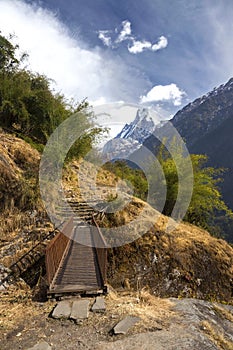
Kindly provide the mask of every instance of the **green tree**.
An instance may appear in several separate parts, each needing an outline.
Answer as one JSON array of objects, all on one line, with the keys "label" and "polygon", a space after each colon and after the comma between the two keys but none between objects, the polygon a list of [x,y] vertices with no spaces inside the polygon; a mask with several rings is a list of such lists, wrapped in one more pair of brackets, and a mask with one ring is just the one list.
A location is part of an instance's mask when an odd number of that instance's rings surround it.
[{"label": "green tree", "polygon": [[223,169],[216,169],[212,167],[207,167],[206,165],[208,158],[204,155],[192,155],[191,157],[193,166],[194,182],[192,199],[185,217],[186,220],[197,225],[205,228],[209,228],[212,220],[213,220],[217,212],[224,212],[228,217],[233,215],[224,202],[218,186],[221,181],[222,183],[222,175],[224,171]]},{"label": "green tree", "polygon": [[[217,212],[220,212],[232,218],[232,212],[228,208],[222,199],[222,197],[218,186],[222,179],[221,175],[223,174],[224,170],[206,166],[208,159],[206,155],[196,155],[192,154],[191,158],[193,170],[193,191],[190,203],[187,211],[184,220],[209,230]],[[179,148],[177,150],[177,156],[176,161],[169,156],[169,154],[165,148],[162,145],[158,157],[164,173],[166,181],[167,195],[163,213],[168,216],[171,214],[177,199],[179,184],[176,162],[180,162],[179,166],[183,171],[182,176],[191,176],[186,172],[185,161]],[[156,197],[160,195],[155,191],[154,196]],[[182,161],[184,161],[184,165],[182,169]]]},{"label": "green tree", "polygon": [[135,196],[140,198],[144,200],[146,200],[148,189],[147,180],[145,175],[143,171],[139,169],[135,169],[131,168],[125,161],[116,160],[118,161],[113,162],[109,162],[104,165],[105,169],[110,171],[116,175],[119,178],[131,184]]},{"label": "green tree", "polygon": [[[24,56],[19,60],[15,57],[18,47],[11,44],[9,40],[0,35],[0,126],[6,129],[10,132],[14,132],[25,140],[33,145],[45,145],[49,137],[60,123],[66,120],[72,113],[79,113],[79,118],[78,123],[82,131],[85,126],[86,132],[82,132],[83,135],[72,147],[67,157],[67,160],[80,157],[84,155],[91,149],[92,145],[105,130],[95,125],[93,114],[89,112],[89,106],[86,100],[80,103],[66,100],[63,95],[54,93],[50,87],[50,80],[45,76],[40,74],[36,74],[22,68],[20,64]],[[42,149],[42,147],[37,147],[37,149]]]},{"label": "green tree", "polygon": [[19,60],[15,57],[15,52],[18,48],[18,46],[14,46],[10,41],[0,34],[0,70],[6,70],[8,71],[12,69],[19,64]]}]

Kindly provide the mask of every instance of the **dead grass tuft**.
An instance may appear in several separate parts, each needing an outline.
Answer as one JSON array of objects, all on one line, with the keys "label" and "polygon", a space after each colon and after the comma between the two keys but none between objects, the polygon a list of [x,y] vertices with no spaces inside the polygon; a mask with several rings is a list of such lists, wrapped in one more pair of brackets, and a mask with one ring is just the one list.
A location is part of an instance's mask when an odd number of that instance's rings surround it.
[{"label": "dead grass tuft", "polygon": [[43,314],[49,313],[52,307],[52,303],[50,301],[42,306],[36,303],[32,302],[32,292],[28,286],[24,282],[20,282],[16,285],[11,285],[6,292],[1,292],[0,318],[0,327],[1,333],[3,337],[12,330],[17,329],[18,325],[25,323],[25,327],[30,326],[30,320],[34,317]]},{"label": "dead grass tuft", "polygon": [[166,326],[170,317],[174,315],[174,312],[170,310],[174,304],[168,300],[155,297],[145,290],[141,290],[140,296],[135,292],[128,292],[123,294],[114,292],[110,292],[106,299],[107,309],[111,310],[111,314],[121,319],[125,316],[131,315],[133,316],[140,317],[141,321],[134,327],[134,331],[139,332],[146,331],[156,329],[162,325]]},{"label": "dead grass tuft", "polygon": [[233,348],[233,343],[225,338],[223,333],[220,331],[212,324],[208,321],[207,322],[206,320],[201,322],[201,326],[204,331],[208,336],[213,343],[217,345],[220,350],[232,350]]},{"label": "dead grass tuft", "polygon": [[215,303],[213,307],[217,314],[219,314],[223,319],[227,319],[229,321],[233,323],[233,314],[229,311],[221,306],[216,304]]}]

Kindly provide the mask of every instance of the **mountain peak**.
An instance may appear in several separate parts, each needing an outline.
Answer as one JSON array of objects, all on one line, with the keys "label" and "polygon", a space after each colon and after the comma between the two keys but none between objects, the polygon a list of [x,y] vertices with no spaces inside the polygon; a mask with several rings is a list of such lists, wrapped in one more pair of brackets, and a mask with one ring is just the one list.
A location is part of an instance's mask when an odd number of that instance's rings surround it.
[{"label": "mountain peak", "polygon": [[155,128],[155,124],[147,108],[140,108],[142,109],[138,109],[135,119],[129,124],[125,124],[124,128],[122,130],[115,138],[128,139],[130,138],[135,140],[141,143],[153,132]]},{"label": "mountain peak", "polygon": [[135,119],[130,123],[125,125],[120,133],[113,139],[108,141],[103,148],[103,154],[109,158],[126,158],[132,153],[137,150],[150,135],[154,132],[155,128],[155,124],[152,118],[148,109],[146,108],[139,108],[137,112]]}]

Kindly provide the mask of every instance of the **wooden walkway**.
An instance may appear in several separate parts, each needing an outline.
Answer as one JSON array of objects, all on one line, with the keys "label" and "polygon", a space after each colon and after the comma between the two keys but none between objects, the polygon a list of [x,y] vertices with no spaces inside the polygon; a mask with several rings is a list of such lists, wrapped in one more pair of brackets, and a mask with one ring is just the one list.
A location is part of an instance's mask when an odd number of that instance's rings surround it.
[{"label": "wooden walkway", "polygon": [[[0,286],[9,280],[23,275],[27,271],[35,265],[45,256],[47,281],[48,285],[48,295],[61,295],[64,293],[83,293],[88,292],[97,293],[106,291],[107,259],[107,246],[104,238],[94,218],[94,210],[88,204],[74,200],[70,203],[73,209],[67,211],[67,207],[61,207],[60,210],[63,217],[68,219],[62,222],[62,229],[57,229],[47,234],[42,241],[37,244],[22,256],[10,267],[11,272],[0,281]],[[79,213],[76,217],[69,216],[75,212]]]},{"label": "wooden walkway", "polygon": [[93,246],[93,242],[90,227],[77,227],[76,229],[75,235],[82,244],[79,243],[74,240],[70,240],[65,251],[56,274],[50,287],[50,293],[57,293],[82,292],[103,290],[104,284],[98,263],[96,250]]},{"label": "wooden walkway", "polygon": [[105,289],[107,265],[107,252],[105,240],[93,216],[93,209],[84,203],[72,202],[74,209],[79,214],[75,218],[71,217],[66,223],[61,231],[49,244],[46,249],[46,266],[48,285],[48,295],[61,295],[67,293],[81,293],[90,292],[95,293],[104,292]]}]

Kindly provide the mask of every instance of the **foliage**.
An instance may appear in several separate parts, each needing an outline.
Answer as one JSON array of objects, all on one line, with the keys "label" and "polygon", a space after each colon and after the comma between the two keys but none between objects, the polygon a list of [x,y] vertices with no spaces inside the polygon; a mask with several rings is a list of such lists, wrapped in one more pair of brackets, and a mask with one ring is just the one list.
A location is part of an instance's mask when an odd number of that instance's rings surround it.
[{"label": "foliage", "polygon": [[12,45],[7,39],[0,35],[0,126],[6,130],[14,133],[30,143],[41,152],[49,137],[56,128],[71,115],[78,112],[80,117],[78,123],[82,131],[84,126],[86,130],[80,139],[75,142],[67,156],[67,160],[82,156],[89,151],[93,143],[103,131],[100,127],[94,127],[93,115],[88,110],[89,106],[85,100],[79,104],[72,101],[67,102],[63,95],[54,93],[50,87],[50,81],[46,76],[29,71],[21,68],[21,63],[25,55],[18,60],[16,57],[17,46]]},{"label": "foliage", "polygon": [[210,222],[215,215],[216,211],[223,212],[227,215],[231,216],[231,212],[223,201],[219,190],[218,185],[222,180],[223,169],[216,169],[212,167],[205,167],[205,163],[207,162],[207,157],[203,155],[192,155],[192,161],[194,172],[194,185],[192,199],[186,215],[186,220],[199,226],[208,228]]},{"label": "foliage", "polygon": [[12,69],[19,64],[19,62],[17,58],[15,56],[15,52],[18,47],[19,46],[15,46],[9,42],[6,38],[0,35],[0,70],[6,70],[4,69],[10,70]]},{"label": "foliage", "polygon": [[[218,185],[222,180],[222,175],[225,169],[216,169],[212,167],[207,167],[206,164],[208,160],[207,156],[203,155],[195,155],[191,155],[191,159],[193,170],[193,191],[191,201],[185,216],[184,220],[209,230],[215,234],[219,233],[218,227],[213,228],[213,223],[217,212],[222,213],[232,219],[232,212],[228,208],[222,199],[222,197]],[[175,203],[176,203],[179,186],[178,176],[176,164],[179,163],[179,167],[183,172],[182,176],[187,177],[191,175],[187,173],[185,165],[185,158],[180,151],[179,146],[176,150],[175,160],[170,156],[162,145],[158,157],[164,173],[166,181],[167,192],[166,201],[163,212],[167,216],[171,215]],[[156,198],[157,194],[155,191],[154,195]],[[182,168],[182,162],[184,163]]]},{"label": "foliage", "polygon": [[133,187],[134,192],[134,196],[138,197],[144,200],[146,199],[148,189],[147,182],[145,175],[142,170],[138,169],[134,169],[128,166],[126,162],[117,160],[113,163],[109,162],[104,165],[105,169],[112,172],[113,173],[118,177],[130,183]]}]

